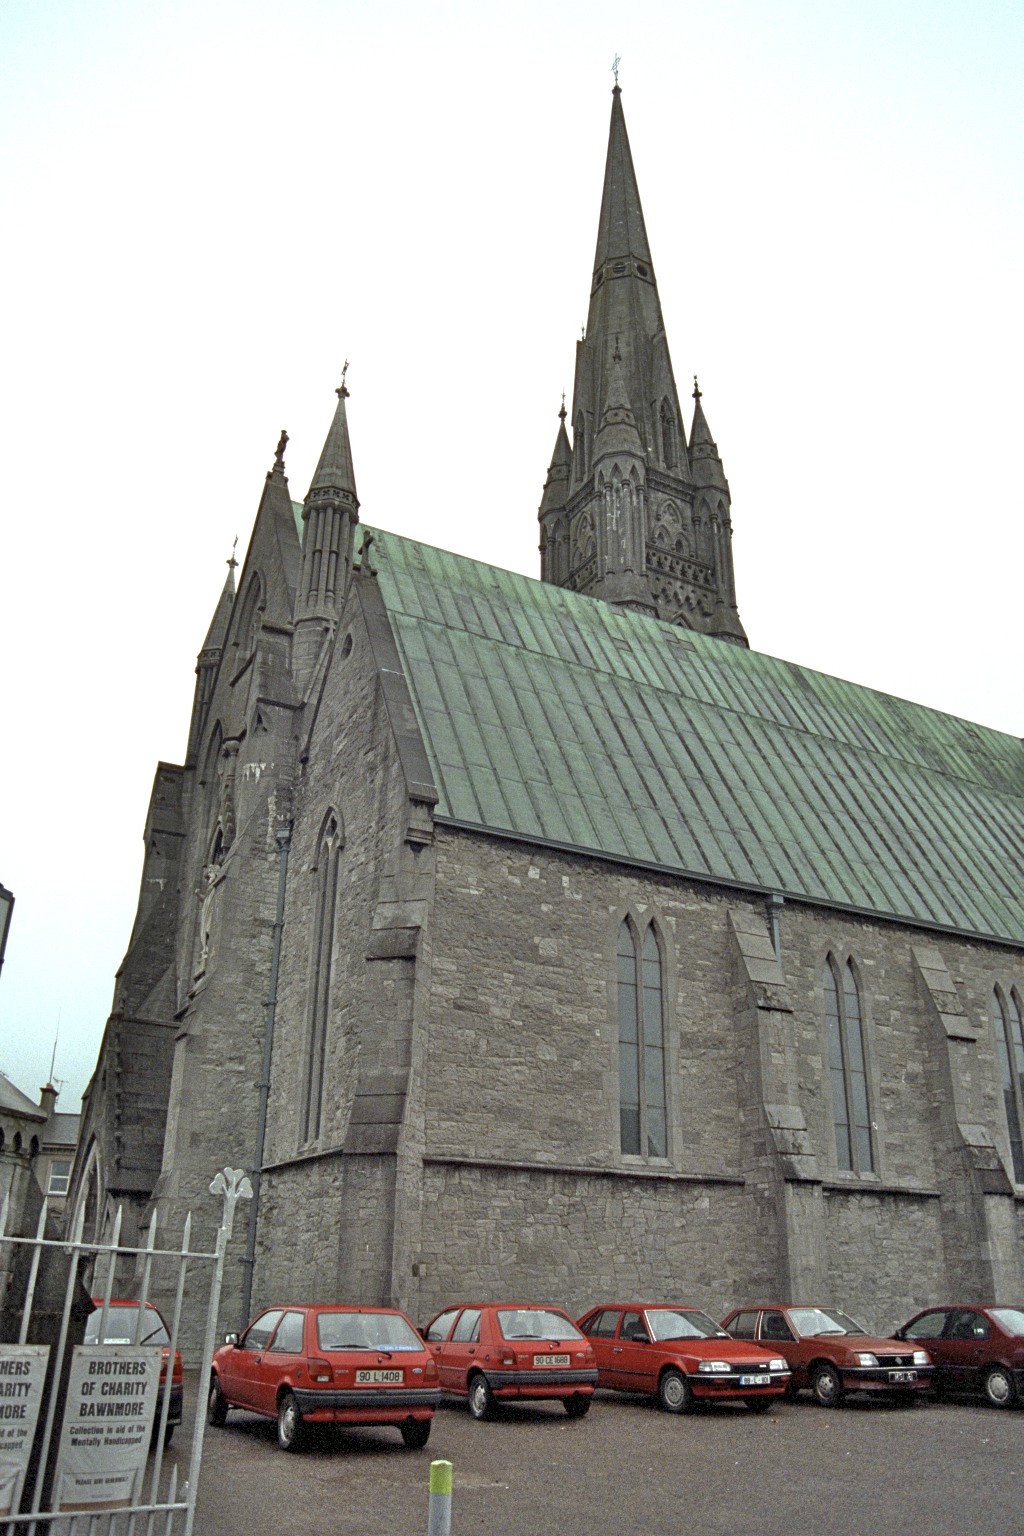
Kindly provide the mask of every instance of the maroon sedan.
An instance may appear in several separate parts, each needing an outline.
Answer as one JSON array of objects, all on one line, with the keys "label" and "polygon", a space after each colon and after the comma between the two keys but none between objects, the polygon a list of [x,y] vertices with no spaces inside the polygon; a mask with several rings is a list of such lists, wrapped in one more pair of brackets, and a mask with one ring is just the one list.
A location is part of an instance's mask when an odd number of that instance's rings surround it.
[{"label": "maroon sedan", "polygon": [[741,1401],[750,1411],[763,1412],[789,1388],[790,1370],[780,1352],[773,1353],[749,1341],[738,1342],[698,1308],[660,1304],[618,1303],[595,1306],[578,1323],[593,1347],[598,1366],[599,1387],[656,1395],[662,1408],[675,1414],[687,1411],[695,1401]]},{"label": "maroon sedan", "polygon": [[895,1338],[925,1345],[934,1362],[933,1390],[940,1396],[948,1392],[983,1393],[993,1407],[1006,1408],[1024,1399],[1024,1307],[978,1304],[934,1307],[918,1313],[896,1332]]},{"label": "maroon sedan", "polygon": [[845,1314],[831,1307],[772,1304],[756,1304],[732,1310],[721,1324],[734,1338],[755,1341],[785,1357],[792,1371],[792,1391],[809,1386],[817,1402],[824,1407],[839,1407],[849,1392],[882,1393],[896,1401],[911,1403],[930,1385],[933,1367],[927,1350],[895,1339],[871,1336]]}]

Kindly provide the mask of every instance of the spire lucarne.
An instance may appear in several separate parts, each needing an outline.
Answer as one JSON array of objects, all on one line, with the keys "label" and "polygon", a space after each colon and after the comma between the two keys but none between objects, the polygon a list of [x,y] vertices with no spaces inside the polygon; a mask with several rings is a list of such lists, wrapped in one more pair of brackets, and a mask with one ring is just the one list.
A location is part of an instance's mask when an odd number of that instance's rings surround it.
[{"label": "spire lucarne", "polygon": [[542,579],[744,645],[748,643],[736,609],[731,542],[730,495],[721,462],[696,396],[694,459],[686,437],[619,91],[614,86],[607,158],[587,325],[577,349],[570,446],[562,421],[540,508]]}]

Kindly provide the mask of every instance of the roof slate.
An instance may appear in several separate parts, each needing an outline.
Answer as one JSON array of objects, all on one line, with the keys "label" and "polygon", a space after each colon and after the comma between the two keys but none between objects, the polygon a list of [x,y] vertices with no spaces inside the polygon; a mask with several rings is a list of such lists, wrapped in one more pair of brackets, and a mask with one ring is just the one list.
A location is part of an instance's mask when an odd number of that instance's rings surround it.
[{"label": "roof slate", "polygon": [[1014,737],[851,683],[384,532],[373,531],[378,578],[439,795],[436,816],[462,825],[721,882],[1024,944],[1024,745]]}]

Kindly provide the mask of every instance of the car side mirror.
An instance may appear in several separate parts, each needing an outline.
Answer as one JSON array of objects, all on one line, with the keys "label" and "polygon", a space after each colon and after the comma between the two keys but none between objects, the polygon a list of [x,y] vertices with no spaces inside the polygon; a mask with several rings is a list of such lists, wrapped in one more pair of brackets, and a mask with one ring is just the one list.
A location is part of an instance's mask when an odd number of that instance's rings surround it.
[{"label": "car side mirror", "polygon": [[901,1327],[894,1330],[891,1336],[896,1339],[902,1340],[906,1338],[906,1331],[904,1327]]},{"label": "car side mirror", "polygon": [[231,1345],[237,1347],[239,1343],[239,1336],[237,1332],[228,1332],[224,1337],[224,1343],[227,1345]]}]

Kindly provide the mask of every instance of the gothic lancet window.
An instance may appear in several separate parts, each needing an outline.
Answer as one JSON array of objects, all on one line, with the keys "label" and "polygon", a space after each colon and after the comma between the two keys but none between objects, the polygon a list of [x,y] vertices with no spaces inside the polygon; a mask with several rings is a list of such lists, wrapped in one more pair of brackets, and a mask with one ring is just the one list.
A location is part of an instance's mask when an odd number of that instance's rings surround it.
[{"label": "gothic lancet window", "polygon": [[302,1107],[301,1139],[305,1143],[317,1140],[321,1134],[324,1099],[326,1050],[331,992],[339,864],[343,839],[338,819],[332,812],[325,822],[313,870],[314,888],[314,906],[308,1012],[307,1046]]},{"label": "gothic lancet window", "polygon": [[667,1158],[667,1132],[663,960],[653,925],[648,925],[642,939],[627,919],[620,924],[617,951],[617,983],[619,1047],[620,1146],[623,1153],[658,1159]]},{"label": "gothic lancet window", "polygon": [[661,422],[663,461],[667,468],[676,468],[678,464],[678,449],[675,416],[667,400],[663,400],[661,407]]},{"label": "gothic lancet window", "polygon": [[1014,992],[1004,996],[997,988],[990,996],[990,1007],[995,1037],[1015,1182],[1024,1184],[1024,1145],[1021,1128],[1024,1121],[1024,1037],[1020,1004]]},{"label": "gothic lancet window", "polygon": [[827,1036],[837,1163],[840,1170],[861,1173],[874,1171],[874,1160],[860,994],[852,965],[848,960],[841,973],[830,955],[823,970],[824,1011]]},{"label": "gothic lancet window", "polygon": [[577,481],[584,479],[587,473],[587,451],[585,421],[584,415],[581,411],[576,418],[573,447]]}]

